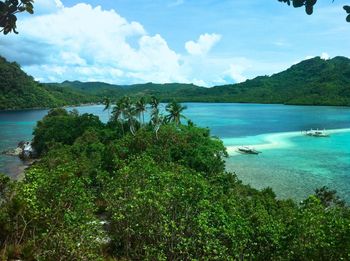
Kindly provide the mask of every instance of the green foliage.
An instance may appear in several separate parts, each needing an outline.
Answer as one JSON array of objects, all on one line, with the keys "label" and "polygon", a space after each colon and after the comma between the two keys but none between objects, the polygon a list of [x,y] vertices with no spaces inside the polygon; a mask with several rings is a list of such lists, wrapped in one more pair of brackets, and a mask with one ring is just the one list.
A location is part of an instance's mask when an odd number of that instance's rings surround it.
[{"label": "green foliage", "polygon": [[180,124],[181,118],[185,118],[186,120],[186,117],[182,115],[182,113],[187,107],[180,104],[174,100],[168,104],[165,109],[169,114],[167,118],[166,118],[169,122],[173,122],[177,125]]},{"label": "green foliage", "polygon": [[287,70],[269,77],[265,76],[256,78],[237,85],[230,85],[214,87],[208,90],[208,95],[211,93],[209,97],[218,97],[219,95],[229,102],[233,101],[238,102],[275,103],[309,105],[337,105],[350,106],[350,60],[344,57],[336,57],[330,60],[326,60],[316,57],[302,62],[293,66]]},{"label": "green foliage", "polygon": [[33,8],[33,4],[34,0],[7,0],[3,1],[0,1],[0,28],[2,28],[0,32],[3,32],[5,35],[11,32],[11,31],[17,34],[16,27],[17,18],[16,15],[17,13],[26,11],[27,12],[31,14],[33,14],[34,13]]},{"label": "green foliage", "polygon": [[90,114],[77,115],[74,111],[69,113],[63,109],[52,109],[42,120],[38,122],[37,126],[34,130],[33,146],[39,155],[47,151],[49,147],[53,143],[60,143],[70,145],[88,129],[100,129],[103,125],[97,116]]},{"label": "green foliage", "polygon": [[93,97],[86,96],[85,94],[78,93],[71,89],[53,86],[48,87],[48,86],[35,82],[33,78],[22,71],[20,67],[17,63],[10,63],[0,56],[0,110],[12,109],[35,108],[43,108],[54,107],[77,104],[94,101]]},{"label": "green foliage", "polygon": [[[117,256],[129,258],[135,260],[143,259],[150,260],[171,260],[176,259],[185,260],[203,257],[210,259],[224,259],[232,255],[230,253],[238,252],[239,247],[243,247],[243,243],[233,243],[232,233],[236,232],[236,239],[243,238],[237,226],[240,217],[235,215],[235,219],[230,219],[220,203],[212,201],[210,194],[210,184],[204,177],[192,170],[173,164],[161,167],[148,156],[142,156],[139,158],[135,158],[128,166],[123,168],[108,184],[105,192],[105,196],[111,220],[111,232],[112,239],[111,246]],[[233,245],[237,248],[228,248]]]},{"label": "green foliage", "polygon": [[62,86],[80,90],[87,94],[101,97],[100,102],[105,95],[105,91],[108,89],[109,96],[117,99],[121,96],[126,95],[137,98],[145,96],[148,97],[157,96],[162,102],[168,102],[175,99],[181,102],[231,102],[254,103],[276,103],[289,104],[312,105],[329,105],[350,106],[350,59],[343,57],[336,57],[327,61],[317,57],[302,62],[293,66],[287,70],[270,76],[261,76],[243,83],[205,88],[193,85],[183,84],[155,84],[151,83],[127,86],[107,85],[95,83],[65,82]]},{"label": "green foliage", "polygon": [[[254,103],[275,103],[309,105],[329,105],[350,106],[350,63],[348,58],[342,57],[336,57],[330,60],[324,60],[317,57],[302,62],[283,72],[270,76],[258,77],[243,83],[205,88],[189,84],[156,84],[150,83],[126,86],[113,85],[99,82],[64,82],[60,84],[40,84],[34,81],[32,77],[25,74],[16,63],[9,63],[4,59],[0,57],[0,110],[9,109],[48,107],[55,107],[85,103],[98,102],[103,102],[108,113],[112,107],[106,105],[115,99],[121,101],[115,109],[115,113],[111,115],[116,120],[125,117],[121,114],[125,107],[125,101],[119,98],[127,96],[132,99],[128,102],[139,100],[138,104],[128,109],[129,113],[128,117],[133,121],[136,117],[140,123],[144,124],[143,109],[142,105],[145,105],[145,96],[152,102],[152,97],[158,96],[157,102],[166,102],[176,100],[182,102],[231,102]],[[164,120],[159,113],[159,109],[154,109],[152,113],[154,121],[152,126],[156,127]],[[137,126],[133,126],[134,132]]]},{"label": "green foliage", "polygon": [[[34,145],[43,152],[40,160],[28,169],[23,181],[14,182],[0,175],[0,259],[45,260],[248,260],[348,260],[350,256],[350,209],[337,197],[335,192],[323,187],[299,205],[290,200],[278,200],[270,187],[259,191],[241,183],[234,174],[225,172],[224,159],[227,154],[221,141],[210,136],[209,130],[197,127],[193,124],[185,125],[162,121],[156,133],[152,123],[131,122],[127,117],[135,117],[126,110],[138,108],[128,97],[118,103],[121,110],[120,117],[112,117],[108,124],[102,124],[95,116],[59,109],[51,110],[35,129]],[[154,113],[158,109],[159,100],[153,97],[151,109]],[[130,129],[130,124],[135,124],[134,133]]]},{"label": "green foliage", "polygon": [[228,156],[222,143],[219,139],[210,138],[209,129],[202,129],[194,127],[181,126],[178,128],[173,125],[166,125],[161,127],[158,133],[158,139],[153,133],[146,129],[142,129],[137,132],[135,136],[127,135],[113,143],[113,150],[109,151],[109,156],[112,161],[107,164],[116,167],[124,164],[134,157],[141,153],[145,153],[153,158],[158,162],[175,162],[207,175],[212,175],[224,171],[224,164],[223,157]]},{"label": "green foliage", "polygon": [[[301,7],[305,7],[305,12],[309,15],[313,14],[313,9],[317,2],[317,0],[278,0],[279,2],[283,2],[288,4],[289,6],[292,2],[293,7],[297,8]],[[344,10],[349,14],[346,19],[347,22],[350,22],[350,6],[343,6]],[[334,3],[334,0],[333,1]]]}]

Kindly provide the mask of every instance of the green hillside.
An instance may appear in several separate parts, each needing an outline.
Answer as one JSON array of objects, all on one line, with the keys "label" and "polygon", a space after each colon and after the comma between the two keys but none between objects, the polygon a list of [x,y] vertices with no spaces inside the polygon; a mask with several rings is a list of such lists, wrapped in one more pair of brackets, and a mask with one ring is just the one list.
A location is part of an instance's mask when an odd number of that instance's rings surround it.
[{"label": "green hillside", "polygon": [[135,97],[155,95],[163,101],[168,101],[175,98],[177,100],[183,102],[232,102],[255,103],[276,103],[289,104],[312,105],[350,105],[350,59],[343,57],[336,57],[330,60],[326,60],[316,57],[297,64],[285,71],[269,76],[261,76],[243,83],[205,88],[190,84],[170,83],[172,84],[158,84],[150,83],[125,86],[100,83],[65,82],[56,85],[71,88],[99,97],[107,96],[111,98],[118,98],[124,95],[137,96]]},{"label": "green hillside", "polygon": [[307,105],[333,105],[350,106],[350,59],[343,57],[336,57],[327,61],[317,57],[294,65],[285,71],[269,76],[260,76],[254,79],[238,84],[226,85],[209,88],[200,87],[192,84],[172,83],[160,84],[150,83],[130,85],[116,85],[100,82],[90,82],[68,81],[61,83],[40,84],[21,70],[18,64],[7,62],[4,58],[0,58],[0,110],[9,109],[44,107],[52,107],[102,101],[104,97],[108,97],[113,101],[125,95],[136,97],[146,96],[144,97],[156,96],[165,102],[175,99],[181,102],[231,102],[254,103],[273,103]]},{"label": "green hillside", "polygon": [[240,84],[219,86],[210,89],[199,99],[216,100],[234,102],[276,103],[290,104],[317,105],[341,105],[350,106],[350,59],[343,57],[336,57],[330,60],[326,60],[316,57],[302,62],[293,66],[287,70],[268,77],[269,76],[258,77]]},{"label": "green hillside", "polygon": [[207,88],[197,86],[192,84],[172,83],[161,84],[151,83],[128,85],[117,85],[109,84],[101,82],[91,82],[69,81],[62,82],[64,83],[47,84],[47,86],[63,87],[67,88],[100,98],[107,97],[118,99],[122,96],[127,95],[135,97],[153,96],[157,96],[163,101],[167,101],[174,98],[181,100],[185,99],[187,97],[187,93],[192,92],[196,95],[202,91],[207,91]]},{"label": "green hillside", "polygon": [[90,101],[92,97],[87,97],[85,94],[76,92],[72,89],[53,86],[49,88],[45,85],[37,82],[30,76],[23,72],[17,63],[10,63],[0,56],[0,110],[11,109],[36,108],[54,107],[71,104],[77,104]]}]

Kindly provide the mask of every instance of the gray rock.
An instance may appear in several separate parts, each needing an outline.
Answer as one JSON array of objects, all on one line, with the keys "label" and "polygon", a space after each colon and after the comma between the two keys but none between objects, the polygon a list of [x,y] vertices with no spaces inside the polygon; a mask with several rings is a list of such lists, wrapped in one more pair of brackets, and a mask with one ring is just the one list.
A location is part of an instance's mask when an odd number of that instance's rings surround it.
[{"label": "gray rock", "polygon": [[28,141],[21,141],[20,143],[19,141],[17,148],[15,149],[10,149],[3,152],[1,153],[3,154],[11,156],[17,156],[21,159],[24,160],[28,160],[36,157],[36,153],[33,147],[32,148],[32,143]]}]

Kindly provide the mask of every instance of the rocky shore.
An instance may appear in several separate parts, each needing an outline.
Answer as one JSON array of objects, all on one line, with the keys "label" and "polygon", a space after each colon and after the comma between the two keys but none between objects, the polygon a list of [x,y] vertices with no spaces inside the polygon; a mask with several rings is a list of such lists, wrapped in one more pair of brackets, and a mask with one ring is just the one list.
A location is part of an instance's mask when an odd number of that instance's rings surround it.
[{"label": "rocky shore", "polygon": [[18,156],[21,160],[28,161],[26,160],[31,160],[37,156],[35,151],[33,147],[32,148],[32,143],[29,141],[23,141],[19,142],[16,148],[9,149],[2,152],[2,154],[10,156]]}]

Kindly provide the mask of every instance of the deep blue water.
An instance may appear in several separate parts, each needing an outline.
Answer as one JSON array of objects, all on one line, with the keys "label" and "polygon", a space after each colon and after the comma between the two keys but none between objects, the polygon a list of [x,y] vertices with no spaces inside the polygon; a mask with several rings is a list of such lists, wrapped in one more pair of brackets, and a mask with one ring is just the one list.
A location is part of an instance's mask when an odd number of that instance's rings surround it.
[{"label": "deep blue water", "polygon": [[[297,200],[303,199],[317,187],[325,185],[337,190],[341,196],[350,202],[350,131],[344,130],[350,127],[350,108],[344,107],[296,106],[247,104],[193,103],[188,103],[185,115],[198,125],[204,127],[209,127],[214,135],[222,138],[231,156],[227,160],[227,169],[236,173],[243,182],[248,183],[258,188],[269,186],[273,188],[279,197],[291,197]],[[0,151],[15,146],[21,140],[29,140],[37,120],[39,120],[46,114],[47,110],[28,110],[20,111],[0,112]],[[16,175],[16,168],[22,164],[17,158],[0,155],[0,171],[12,176]],[[338,129],[328,138],[312,138],[301,135],[299,131],[311,128]],[[235,146],[249,144],[256,145],[263,151],[259,156],[243,155],[235,153]],[[106,121],[108,116],[102,105],[97,105],[76,108],[82,113],[88,112],[98,115],[102,121]]]}]

